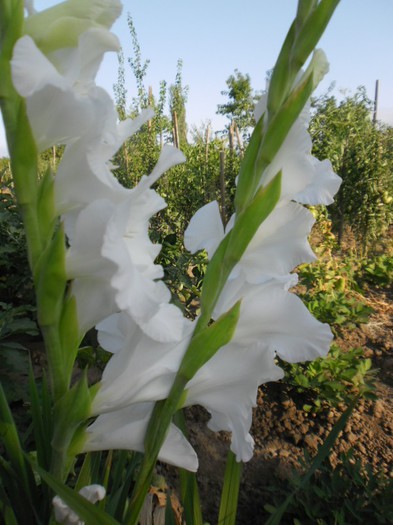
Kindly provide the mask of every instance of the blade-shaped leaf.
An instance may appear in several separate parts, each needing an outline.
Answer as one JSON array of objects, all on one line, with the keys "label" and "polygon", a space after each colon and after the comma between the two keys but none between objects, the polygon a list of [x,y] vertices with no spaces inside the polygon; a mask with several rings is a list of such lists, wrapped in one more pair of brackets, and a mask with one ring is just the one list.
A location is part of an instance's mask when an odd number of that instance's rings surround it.
[{"label": "blade-shaped leaf", "polygon": [[82,496],[59,481],[49,473],[37,465],[32,464],[33,468],[39,475],[64,502],[84,521],[88,524],[101,525],[119,525],[119,522],[101,509],[97,507]]}]

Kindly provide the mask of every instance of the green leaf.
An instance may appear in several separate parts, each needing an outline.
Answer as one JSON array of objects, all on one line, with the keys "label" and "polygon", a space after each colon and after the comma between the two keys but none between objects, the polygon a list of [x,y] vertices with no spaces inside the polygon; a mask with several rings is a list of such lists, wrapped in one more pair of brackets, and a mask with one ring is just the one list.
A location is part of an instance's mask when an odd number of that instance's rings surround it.
[{"label": "green leaf", "polygon": [[170,492],[168,492],[167,495],[166,499],[165,518],[165,525],[176,525],[176,519],[174,511],[172,507]]},{"label": "green leaf", "polygon": [[184,386],[205,363],[211,359],[220,348],[229,343],[232,338],[235,331],[240,313],[240,302],[237,302],[229,311],[225,313],[209,326],[192,338],[191,342],[188,348],[178,371],[178,376],[184,379]]},{"label": "green leaf", "polygon": [[108,514],[87,500],[82,496],[57,480],[56,478],[37,465],[31,462],[33,468],[54,492],[57,495],[84,521],[88,524],[101,525],[120,525],[118,521],[113,518]]},{"label": "green leaf", "polygon": [[18,483],[18,491],[13,494],[19,501],[17,512],[21,519],[21,525],[29,522],[27,516],[36,516],[34,504],[39,502],[39,498],[33,474],[29,464],[26,462],[16,426],[7,402],[1,383],[0,384],[0,442],[2,442],[10,461],[10,465]]},{"label": "green leaf", "polygon": [[[184,510],[185,522],[189,525],[203,525],[202,509],[200,500],[198,484],[196,474],[181,468],[179,470],[181,496],[181,500]],[[188,440],[186,421],[185,420],[183,410],[179,410],[174,416],[174,422]]]},{"label": "green leaf", "polygon": [[229,451],[227,459],[226,469],[224,477],[223,487],[221,497],[218,521],[218,525],[236,525],[236,520],[238,499],[240,484],[242,469],[242,463],[236,461],[236,455],[231,451]]}]

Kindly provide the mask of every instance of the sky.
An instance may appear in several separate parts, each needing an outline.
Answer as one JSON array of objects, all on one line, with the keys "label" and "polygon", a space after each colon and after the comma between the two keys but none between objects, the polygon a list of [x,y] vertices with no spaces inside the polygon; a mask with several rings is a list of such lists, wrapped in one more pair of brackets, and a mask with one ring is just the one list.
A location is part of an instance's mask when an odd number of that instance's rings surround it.
[{"label": "sky", "polygon": [[[220,92],[226,89],[226,80],[236,69],[251,76],[252,87],[256,90],[264,89],[266,72],[273,67],[283,41],[296,12],[297,0],[188,0],[123,0],[123,14],[111,29],[119,37],[126,59],[126,86],[130,101],[137,88],[126,58],[132,57],[132,42],[127,24],[127,15],[131,14],[137,33],[143,60],[150,59],[145,82],[157,96],[160,80],[166,80],[168,84],[174,83],[178,58],[183,60],[182,84],[188,86],[187,121],[189,125],[198,127],[210,121],[215,131],[223,129],[226,123],[225,117],[216,115],[217,105],[228,101]],[[391,58],[393,50],[393,0],[341,0],[318,46],[324,50],[330,63],[330,70],[318,89],[317,94],[325,93],[331,83],[335,83],[335,94],[339,97],[353,93],[358,86],[365,85],[369,98],[374,99],[375,83],[379,79],[378,119],[393,126],[393,70]],[[96,81],[113,95],[112,85],[117,81],[118,63],[116,53],[106,55]],[[50,0],[35,0],[35,6],[38,11],[57,3]],[[0,157],[6,154],[4,132],[0,124]]]}]

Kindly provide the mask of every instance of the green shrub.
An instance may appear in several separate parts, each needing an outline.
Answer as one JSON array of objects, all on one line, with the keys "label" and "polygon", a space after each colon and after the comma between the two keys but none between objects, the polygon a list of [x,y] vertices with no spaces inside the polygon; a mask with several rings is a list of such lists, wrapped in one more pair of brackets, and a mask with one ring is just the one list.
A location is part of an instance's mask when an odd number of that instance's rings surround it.
[{"label": "green shrub", "polygon": [[361,263],[360,267],[356,273],[356,277],[360,283],[364,283],[370,284],[379,288],[387,288],[393,284],[393,256],[385,254],[381,254],[364,260]]},{"label": "green shrub", "polygon": [[347,402],[361,393],[364,397],[373,397],[375,374],[371,368],[372,364],[371,359],[363,358],[363,352],[361,348],[355,348],[346,352],[342,351],[338,345],[333,344],[327,356],[313,361],[299,364],[279,363],[285,370],[284,381],[296,387],[299,392],[308,392],[312,404],[307,403],[302,407],[306,411],[319,411],[325,402],[330,406],[336,406],[340,403]]}]

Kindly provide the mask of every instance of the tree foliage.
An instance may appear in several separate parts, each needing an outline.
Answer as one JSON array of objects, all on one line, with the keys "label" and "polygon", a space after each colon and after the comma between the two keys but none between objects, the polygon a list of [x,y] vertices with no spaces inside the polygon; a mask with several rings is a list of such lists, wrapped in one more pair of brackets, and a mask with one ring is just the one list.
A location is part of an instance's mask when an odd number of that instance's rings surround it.
[{"label": "tree foliage", "polygon": [[343,181],[334,205],[330,208],[334,224],[341,240],[345,226],[349,226],[365,252],[388,230],[393,218],[393,137],[392,128],[373,124],[371,117],[372,104],[367,96],[364,88],[359,88],[355,93],[339,102],[330,93],[313,100],[314,113],[310,127],[313,143],[313,152],[319,159],[330,158],[335,171],[342,177]]},{"label": "tree foliage", "polygon": [[186,111],[186,105],[188,93],[188,86],[183,86],[182,81],[182,69],[183,63],[180,58],[177,63],[177,71],[175,83],[170,86],[169,91],[169,103],[170,113],[172,117],[173,139],[173,143],[180,148],[186,144],[187,144],[187,134]]},{"label": "tree foliage", "polygon": [[254,114],[254,107],[259,95],[252,90],[251,83],[251,77],[247,74],[242,74],[239,70],[235,69],[234,73],[229,76],[226,82],[228,89],[221,91],[221,94],[230,98],[227,103],[218,105],[217,114],[225,116],[233,123],[234,121],[245,139],[248,135],[247,130],[255,125]]}]

